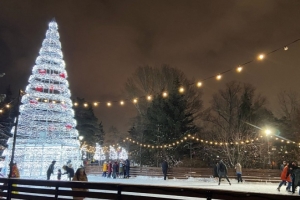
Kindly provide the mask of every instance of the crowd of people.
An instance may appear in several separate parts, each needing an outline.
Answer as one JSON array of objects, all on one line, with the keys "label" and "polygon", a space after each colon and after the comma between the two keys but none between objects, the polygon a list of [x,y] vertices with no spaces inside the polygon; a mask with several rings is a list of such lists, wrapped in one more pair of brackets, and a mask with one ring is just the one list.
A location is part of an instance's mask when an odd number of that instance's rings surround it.
[{"label": "crowd of people", "polygon": [[[283,184],[284,185],[286,186],[286,191],[290,192],[295,193],[296,188],[297,186],[296,184],[300,182],[300,169],[298,166],[297,162],[293,161],[294,162],[289,162],[283,161],[282,165],[280,166],[281,174],[281,181],[278,186],[277,189],[279,192]],[[299,190],[299,196],[300,194],[300,188]]]},{"label": "crowd of people", "polygon": [[129,171],[130,173],[130,162],[127,158],[124,162],[124,160],[116,161],[104,161],[102,168],[103,174],[102,172],[102,177],[111,178],[115,178],[113,179],[120,178],[129,178],[130,176]]}]

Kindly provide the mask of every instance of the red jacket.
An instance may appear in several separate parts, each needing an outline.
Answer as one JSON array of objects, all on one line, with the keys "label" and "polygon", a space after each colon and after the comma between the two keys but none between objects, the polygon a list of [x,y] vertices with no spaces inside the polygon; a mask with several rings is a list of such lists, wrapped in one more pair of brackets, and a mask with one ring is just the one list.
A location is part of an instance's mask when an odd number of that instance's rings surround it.
[{"label": "red jacket", "polygon": [[290,174],[288,174],[288,170],[289,170],[287,165],[286,165],[283,170],[281,174],[281,180],[289,182],[291,182]]}]

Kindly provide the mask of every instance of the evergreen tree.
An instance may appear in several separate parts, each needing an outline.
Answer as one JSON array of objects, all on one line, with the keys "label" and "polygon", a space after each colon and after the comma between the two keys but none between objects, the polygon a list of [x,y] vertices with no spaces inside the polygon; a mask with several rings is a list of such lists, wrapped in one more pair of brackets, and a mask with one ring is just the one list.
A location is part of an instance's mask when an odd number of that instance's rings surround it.
[{"label": "evergreen tree", "polygon": [[98,143],[100,144],[103,142],[103,138],[104,134],[102,122],[98,125],[98,120],[94,113],[93,109],[91,105],[86,103],[84,99],[79,98],[75,101],[79,104],[75,107],[74,106],[75,114],[75,118],[77,121],[77,125],[76,127],[79,132],[79,135],[83,136],[85,144],[86,144],[90,146],[95,146],[97,142]]}]

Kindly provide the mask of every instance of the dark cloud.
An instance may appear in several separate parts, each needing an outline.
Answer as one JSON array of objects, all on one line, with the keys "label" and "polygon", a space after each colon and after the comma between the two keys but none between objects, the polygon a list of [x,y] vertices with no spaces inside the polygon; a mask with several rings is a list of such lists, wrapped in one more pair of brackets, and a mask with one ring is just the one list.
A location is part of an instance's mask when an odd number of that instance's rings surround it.
[{"label": "dark cloud", "polygon": [[[21,0],[1,0],[0,5],[0,70],[6,72],[6,76],[0,79],[0,91],[4,90],[7,85],[11,84],[16,93],[18,88],[25,88],[50,20],[55,17],[58,23],[64,57],[69,77],[70,87],[73,97],[80,96],[90,101],[97,100],[105,101],[125,98],[121,91],[126,80],[138,66],[168,64],[182,70],[189,78],[200,79],[214,75],[252,59],[256,57],[258,53],[270,51],[300,37],[300,29],[298,25],[300,1],[292,0],[288,1],[272,0],[217,1],[147,0],[141,1],[125,0],[87,0],[83,1],[67,0]],[[255,62],[247,66],[242,74],[228,73],[219,84],[214,80],[210,80],[204,83],[204,99],[207,105],[212,94],[222,87],[226,81],[239,80],[252,83],[256,86],[259,92],[266,96],[269,100],[271,108],[276,108],[276,96],[281,89],[292,89],[296,90],[300,82],[297,76],[299,74],[300,52],[299,42],[286,52],[282,51],[271,55],[263,62]],[[128,118],[134,115],[134,108],[130,106],[108,108],[100,105],[95,111],[105,127],[115,125],[125,132],[129,122]]]}]

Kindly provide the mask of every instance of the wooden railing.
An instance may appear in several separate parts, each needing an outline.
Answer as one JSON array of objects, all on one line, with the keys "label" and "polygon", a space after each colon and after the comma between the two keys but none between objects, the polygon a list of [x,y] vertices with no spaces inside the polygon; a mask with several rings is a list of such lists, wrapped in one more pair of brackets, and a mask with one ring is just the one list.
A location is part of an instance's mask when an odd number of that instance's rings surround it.
[{"label": "wooden railing", "polygon": [[[242,178],[247,182],[280,182],[280,170],[274,169],[243,169]],[[175,178],[176,179],[186,179],[191,177],[196,178],[210,178],[213,173],[211,168],[170,168],[168,171],[168,178],[171,179]],[[137,176],[149,176],[158,177],[162,176],[162,172],[161,168],[157,167],[131,167],[130,171],[130,175],[134,177]],[[89,174],[101,174],[102,170],[101,166],[86,166],[86,172]],[[235,169],[228,169],[228,177],[233,179],[236,178]]]},{"label": "wooden railing", "polygon": [[[255,200],[266,200],[264,199],[281,200],[287,198],[290,200],[300,199],[298,195],[289,195],[289,196],[277,194],[267,194],[248,192],[227,191],[214,189],[201,189],[180,187],[158,186],[135,185],[131,184],[100,183],[88,182],[77,182],[55,181],[37,180],[13,179],[1,178],[0,182],[5,185],[0,186],[1,190],[0,195],[1,196],[9,200],[13,198],[20,199],[43,200],[62,199],[76,197],[87,197],[97,199],[133,200],[163,200],[172,199],[172,196],[180,196],[183,200],[187,197],[193,197],[211,199],[228,199],[232,200],[236,199]],[[88,192],[78,191],[72,191],[71,188],[86,188],[90,190]],[[17,186],[13,185],[17,184]]]}]

